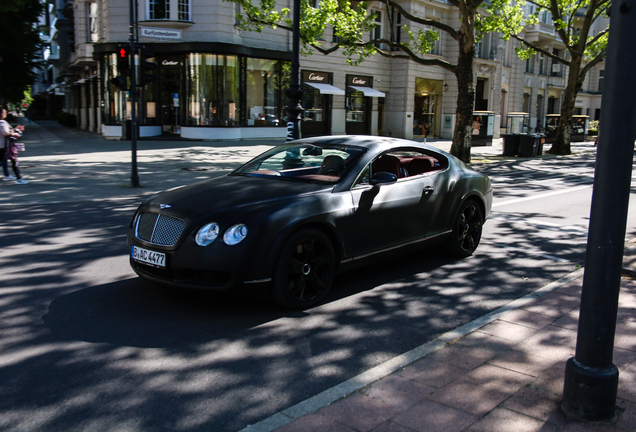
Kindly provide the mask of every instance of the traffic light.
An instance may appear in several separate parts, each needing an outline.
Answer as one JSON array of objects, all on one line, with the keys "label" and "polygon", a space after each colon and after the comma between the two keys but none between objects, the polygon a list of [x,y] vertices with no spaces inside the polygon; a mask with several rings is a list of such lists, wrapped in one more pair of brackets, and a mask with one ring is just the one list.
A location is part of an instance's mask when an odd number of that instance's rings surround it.
[{"label": "traffic light", "polygon": [[117,54],[117,71],[118,75],[111,79],[111,83],[121,90],[126,90],[128,87],[128,77],[130,74],[130,65],[129,61],[128,50],[124,47],[119,47]]},{"label": "traffic light", "polygon": [[144,86],[156,80],[157,76],[151,73],[157,66],[156,62],[148,61],[156,56],[155,52],[144,47],[142,47],[141,52],[141,66],[139,84],[140,86]]}]

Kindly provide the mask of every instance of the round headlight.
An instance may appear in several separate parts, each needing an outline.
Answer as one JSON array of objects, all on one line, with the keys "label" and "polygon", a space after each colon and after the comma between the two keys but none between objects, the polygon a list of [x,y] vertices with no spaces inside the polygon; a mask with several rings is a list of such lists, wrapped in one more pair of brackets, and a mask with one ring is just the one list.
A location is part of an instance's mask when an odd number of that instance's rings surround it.
[{"label": "round headlight", "polygon": [[242,241],[247,235],[248,231],[246,225],[242,224],[236,224],[228,229],[225,233],[223,237],[224,242],[228,245],[235,245]]},{"label": "round headlight", "polygon": [[196,244],[202,246],[206,246],[212,243],[217,237],[219,233],[219,227],[217,223],[209,223],[199,229],[195,237]]}]

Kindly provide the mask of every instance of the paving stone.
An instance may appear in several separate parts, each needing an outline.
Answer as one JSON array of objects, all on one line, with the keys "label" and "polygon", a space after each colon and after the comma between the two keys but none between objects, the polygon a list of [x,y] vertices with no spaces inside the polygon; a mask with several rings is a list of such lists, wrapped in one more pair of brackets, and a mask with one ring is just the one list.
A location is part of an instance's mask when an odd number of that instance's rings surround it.
[{"label": "paving stone", "polygon": [[532,380],[530,376],[489,365],[484,365],[432,394],[429,399],[475,415],[483,415],[495,407],[517,391],[523,386]]},{"label": "paving stone", "polygon": [[624,411],[619,414],[617,421],[615,422],[615,426],[622,429],[631,431],[636,430],[636,403],[625,400],[617,399],[617,407],[619,407]]},{"label": "paving stone", "polygon": [[566,362],[565,361],[557,363],[549,369],[533,382],[532,387],[551,393],[560,398],[562,397]]},{"label": "paving stone", "polygon": [[636,360],[636,352],[631,350],[626,350],[621,348],[615,347],[613,353],[613,362],[619,369],[619,371],[622,371]]},{"label": "paving stone", "polygon": [[509,409],[540,420],[562,426],[567,422],[567,418],[560,408],[560,404],[561,398],[552,393],[548,393],[532,387],[524,387],[518,391],[515,395],[505,401],[502,406]]},{"label": "paving stone", "polygon": [[469,370],[436,360],[435,358],[427,357],[403,369],[398,375],[411,380],[437,388],[441,388],[461,376],[467,373]]},{"label": "paving stone", "polygon": [[616,333],[615,337],[614,346],[617,347],[629,350],[636,351],[636,337],[633,335],[636,335],[636,321],[627,321],[623,320],[617,322],[616,329]]},{"label": "paving stone", "polygon": [[636,403],[636,363],[632,363],[622,371],[620,371],[619,378],[618,389],[617,394],[619,398],[635,403]]},{"label": "paving stone", "polygon": [[555,319],[554,317],[521,309],[517,309],[502,316],[499,320],[516,324],[536,329],[542,329],[552,323]]},{"label": "paving stone", "polygon": [[466,432],[538,432],[557,431],[557,427],[553,425],[531,418],[522,414],[505,409],[500,408],[496,408],[466,430]]},{"label": "paving stone", "polygon": [[564,295],[558,292],[544,295],[531,303],[521,308],[528,311],[538,313],[556,318],[563,316],[580,305],[580,298]]},{"label": "paving stone", "polygon": [[477,330],[482,333],[484,333],[504,339],[514,343],[524,340],[537,333],[539,330],[520,325],[499,320],[497,320]]},{"label": "paving stone", "polygon": [[619,432],[625,430],[612,425],[600,423],[586,423],[570,420],[562,429],[563,432]]},{"label": "paving stone", "polygon": [[392,419],[391,421],[398,424],[419,432],[452,432],[461,431],[476,421],[478,417],[456,409],[427,400],[417,405]]},{"label": "paving stone", "polygon": [[349,397],[339,401],[320,410],[318,413],[332,419],[337,422],[343,424],[361,432],[365,432],[370,430],[401,412],[401,410],[371,397],[357,393]]},{"label": "paving stone", "polygon": [[363,393],[382,402],[402,410],[416,404],[430,395],[436,388],[402,377],[396,374],[386,378],[361,391]]},{"label": "paving stone", "polygon": [[490,359],[487,363],[503,368],[529,375],[533,377],[537,377],[555,364],[556,360],[536,356],[520,351],[510,350],[510,351],[499,354],[492,359]]},{"label": "paving stone", "polygon": [[464,369],[470,370],[479,366],[496,355],[498,351],[496,351],[491,348],[475,348],[455,345],[451,345],[429,356],[434,360],[438,362],[447,364]]},{"label": "paving stone", "polygon": [[[414,432],[414,430],[405,426],[395,423],[391,421],[386,421],[370,431],[371,432]],[[322,432],[328,432],[327,430]]]},{"label": "paving stone", "polygon": [[322,432],[326,431],[335,432],[355,432],[355,430],[347,426],[337,422],[319,413],[312,413],[295,420],[280,428],[276,429],[276,432]]},{"label": "paving stone", "polygon": [[578,322],[580,310],[579,308],[576,308],[571,311],[558,319],[551,324],[557,327],[565,328],[572,331],[578,331]]},{"label": "paving stone", "polygon": [[552,326],[548,326],[537,334],[522,342],[513,347],[514,350],[522,351],[529,354],[555,360],[566,360],[574,355],[575,351],[577,331]]}]

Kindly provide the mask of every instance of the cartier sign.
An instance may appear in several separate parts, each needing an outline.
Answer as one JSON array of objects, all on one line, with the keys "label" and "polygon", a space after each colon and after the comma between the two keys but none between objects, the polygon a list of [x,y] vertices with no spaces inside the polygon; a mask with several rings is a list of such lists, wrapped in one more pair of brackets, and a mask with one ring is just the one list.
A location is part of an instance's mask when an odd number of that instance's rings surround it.
[{"label": "cartier sign", "polygon": [[173,60],[165,59],[161,61],[162,66],[172,67],[181,66],[181,62],[177,60]]},{"label": "cartier sign", "polygon": [[303,82],[312,82],[325,83],[329,83],[329,77],[328,73],[308,71],[303,71]]},{"label": "cartier sign", "polygon": [[347,75],[347,85],[360,86],[367,87],[371,87],[372,77],[364,76]]}]

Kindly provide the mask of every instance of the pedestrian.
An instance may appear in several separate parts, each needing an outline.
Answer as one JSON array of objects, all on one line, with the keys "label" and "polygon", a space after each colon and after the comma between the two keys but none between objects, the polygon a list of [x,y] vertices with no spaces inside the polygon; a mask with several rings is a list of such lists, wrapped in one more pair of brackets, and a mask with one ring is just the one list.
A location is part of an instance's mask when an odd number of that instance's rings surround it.
[{"label": "pedestrian", "polygon": [[[12,129],[6,120],[7,114],[6,109],[2,108],[0,111],[0,132],[2,135],[2,140],[4,144],[4,148],[0,152],[1,162],[5,177],[2,179],[5,181],[16,180],[15,184],[29,184],[28,180],[23,179],[20,173],[17,155],[17,148],[14,140],[21,136],[20,130],[16,129]],[[13,171],[15,176],[8,175],[8,160],[11,161]]]}]

